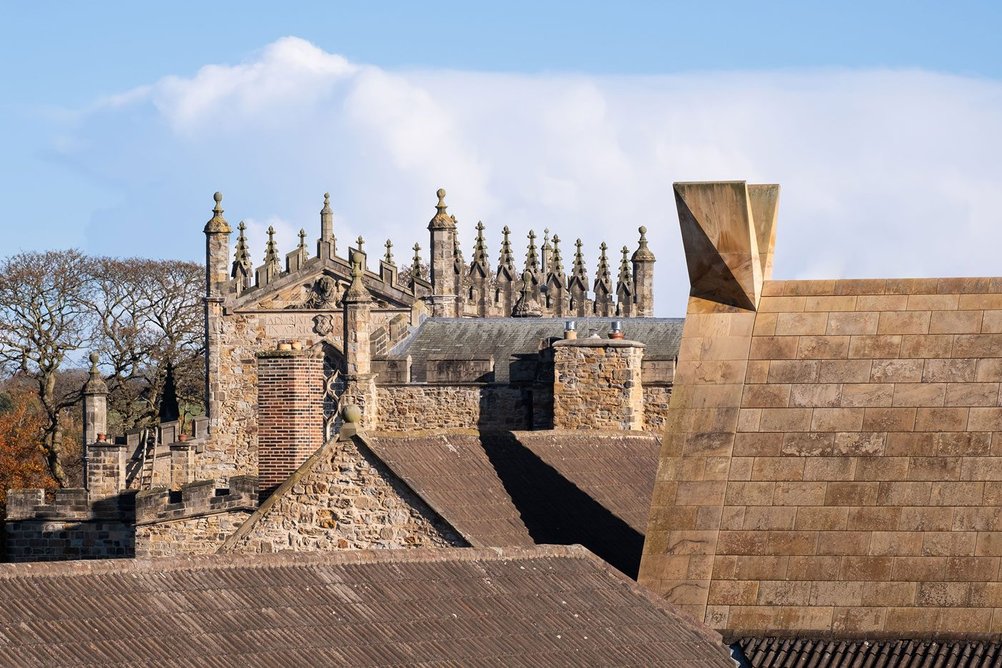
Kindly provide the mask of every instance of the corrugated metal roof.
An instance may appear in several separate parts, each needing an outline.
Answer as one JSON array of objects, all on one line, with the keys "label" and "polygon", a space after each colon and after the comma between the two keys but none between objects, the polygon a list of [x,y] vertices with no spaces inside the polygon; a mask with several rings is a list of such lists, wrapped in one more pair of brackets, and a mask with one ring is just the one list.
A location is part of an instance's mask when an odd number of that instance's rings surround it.
[{"label": "corrugated metal roof", "polygon": [[299,665],[546,665],[733,666],[718,634],[680,614],[579,547],[542,547],[529,550],[428,549],[312,554],[245,555],[32,564],[0,564],[0,664],[17,666],[126,665],[210,666],[214,665],[280,666]]},{"label": "corrugated metal roof", "polygon": [[870,639],[829,639],[754,637],[744,637],[734,643],[740,648],[747,665],[757,668],[894,668],[977,668],[1002,666],[1002,645],[998,641],[956,640]]},{"label": "corrugated metal roof", "polygon": [[563,337],[565,320],[576,320],[578,336],[584,338],[594,331],[604,338],[614,320],[622,321],[625,338],[645,343],[644,359],[669,360],[677,356],[684,320],[680,318],[567,318],[430,318],[421,323],[412,335],[393,348],[388,356],[394,358],[412,357],[413,380],[423,382],[425,365],[431,356],[461,359],[491,355],[495,361],[495,378],[497,382],[507,382],[509,375],[508,367],[513,355],[538,352],[542,340]]}]

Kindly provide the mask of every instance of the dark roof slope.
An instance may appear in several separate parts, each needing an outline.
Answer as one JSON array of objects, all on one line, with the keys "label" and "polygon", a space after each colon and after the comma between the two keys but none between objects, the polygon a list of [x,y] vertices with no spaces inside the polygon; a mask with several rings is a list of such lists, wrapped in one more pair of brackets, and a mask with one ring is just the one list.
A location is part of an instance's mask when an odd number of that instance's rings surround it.
[{"label": "dark roof slope", "polygon": [[196,666],[219,665],[347,665],[360,666],[415,665],[441,661],[450,665],[597,665],[732,666],[718,634],[686,618],[579,547],[546,547],[529,550],[435,549],[181,558],[0,565],[0,664],[25,666],[99,664]]},{"label": "dark roof slope", "polygon": [[799,668],[805,666],[824,668],[871,666],[882,668],[924,668],[930,666],[949,666],[953,668],[967,668],[996,667],[1002,664],[1002,645],[997,641],[957,640],[900,640],[890,639],[842,640],[832,639],[756,638],[741,638],[737,643],[748,665],[760,668]]},{"label": "dark roof slope", "polygon": [[368,434],[362,437],[368,448],[471,544],[477,546],[524,546],[534,544],[582,544],[631,577],[637,573],[657,466],[658,440],[653,435],[627,432],[561,431],[533,432],[469,432],[449,431],[414,435]]},{"label": "dark roof slope", "polygon": [[659,360],[671,360],[677,356],[684,318],[568,318],[430,318],[421,323],[414,333],[391,350],[389,356],[396,359],[411,355],[414,380],[421,381],[428,360],[431,356],[464,359],[474,356],[493,356],[495,363],[495,379],[499,382],[507,382],[509,375],[509,363],[513,355],[538,352],[541,340],[563,336],[565,320],[576,320],[579,337],[588,336],[593,329],[604,338],[613,320],[621,320],[626,338],[646,344],[644,359]]}]

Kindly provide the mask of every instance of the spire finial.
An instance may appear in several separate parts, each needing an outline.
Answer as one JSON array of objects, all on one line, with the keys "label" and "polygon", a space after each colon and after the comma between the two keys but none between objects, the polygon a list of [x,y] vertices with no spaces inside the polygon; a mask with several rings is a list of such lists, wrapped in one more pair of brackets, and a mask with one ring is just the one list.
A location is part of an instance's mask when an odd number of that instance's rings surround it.
[{"label": "spire finial", "polygon": [[411,274],[412,278],[422,278],[422,273],[421,264],[420,247],[419,243],[415,243],[413,247],[414,255],[412,261]]},{"label": "spire finial", "polygon": [[223,195],[219,192],[215,192],[213,196],[214,201],[213,216],[206,224],[203,231],[207,234],[212,233],[230,233],[231,229],[229,225],[222,215],[224,211],[221,204]]},{"label": "spire finial", "polygon": [[363,251],[363,247],[365,242],[362,236],[360,234],[356,240],[357,247],[359,251]]},{"label": "spire finial", "polygon": [[553,242],[551,259],[552,273],[559,275],[563,274],[563,270],[562,259],[559,247],[560,239],[558,235],[554,235],[552,241]]},{"label": "spire finial", "polygon": [[235,257],[231,270],[231,276],[236,278],[238,271],[242,271],[246,275],[250,275],[252,266],[249,250],[248,249],[245,235],[246,225],[244,221],[240,221],[238,225],[239,232],[236,244]]},{"label": "spire finial", "polygon": [[89,355],[89,359],[91,363],[90,374],[91,378],[96,378],[99,374],[98,366],[99,356],[97,352],[91,352]]},{"label": "spire finial", "polygon": [[273,265],[278,266],[279,264],[277,245],[274,239],[275,231],[274,226],[269,226],[267,231],[268,239],[266,245],[266,251],[264,259],[266,265]]},{"label": "spire finial", "polygon": [[655,258],[648,246],[648,241],[646,237],[647,230],[646,226],[640,226],[638,230],[640,234],[639,242],[639,246],[636,252],[633,254],[632,259],[635,262],[654,262]]},{"label": "spire finial", "polygon": [[391,240],[387,239],[384,245],[386,249],[385,257],[384,259],[387,264],[393,264],[393,260],[392,249],[393,245]]},{"label": "spire finial", "polygon": [[446,192],[444,188],[440,188],[436,193],[438,200],[436,207],[437,211],[435,215],[429,223],[429,230],[440,229],[455,229],[456,225],[455,217],[451,216],[447,213],[447,206],[445,202]]},{"label": "spire finial", "polygon": [[515,272],[513,258],[511,250],[510,238],[510,228],[506,224],[501,232],[503,236],[501,246],[499,258],[499,266],[498,268],[499,274],[503,268],[508,271],[509,277],[513,278]]},{"label": "spire finial", "polygon": [[538,274],[539,268],[537,250],[535,243],[536,235],[534,230],[530,230],[528,235],[529,242],[525,268],[534,275]]},{"label": "spire finial", "polygon": [[305,229],[301,228],[298,234],[300,240],[299,245],[299,249],[303,249],[307,246],[305,242],[306,234]]},{"label": "spire finial", "polygon": [[329,192],[325,192],[323,196],[324,196],[324,201],[323,210],[325,211],[329,211],[330,209],[330,197]]},{"label": "spire finial", "polygon": [[471,262],[471,271],[473,266],[479,266],[485,275],[489,272],[489,262],[487,254],[487,249],[484,234],[485,227],[482,221],[478,221],[476,227],[477,233],[474,248],[473,256]]}]

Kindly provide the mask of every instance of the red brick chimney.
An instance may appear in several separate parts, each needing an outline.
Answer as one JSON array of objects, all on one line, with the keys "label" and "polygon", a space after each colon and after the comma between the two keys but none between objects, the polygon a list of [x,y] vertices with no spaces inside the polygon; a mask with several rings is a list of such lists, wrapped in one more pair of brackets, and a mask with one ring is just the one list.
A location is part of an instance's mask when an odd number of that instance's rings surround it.
[{"label": "red brick chimney", "polygon": [[279,349],[258,353],[258,450],[259,494],[261,501],[266,498],[308,459],[323,443],[323,356],[319,351],[305,350],[297,344],[279,344]]}]

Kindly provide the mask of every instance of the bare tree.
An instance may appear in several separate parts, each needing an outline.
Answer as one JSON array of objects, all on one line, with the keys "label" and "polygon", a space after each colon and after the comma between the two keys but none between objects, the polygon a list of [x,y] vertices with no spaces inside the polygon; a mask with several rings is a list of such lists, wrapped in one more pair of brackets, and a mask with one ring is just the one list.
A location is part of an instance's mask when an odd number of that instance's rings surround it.
[{"label": "bare tree", "polygon": [[95,340],[105,368],[110,370],[106,379],[109,386],[109,407],[124,429],[151,426],[155,420],[169,365],[173,367],[183,405],[200,407],[203,367],[204,333],[201,297],[205,269],[194,263],[168,260],[97,258],[92,264],[93,296],[90,305],[96,316]]},{"label": "bare tree", "polygon": [[77,250],[20,253],[0,261],[0,361],[7,367],[31,379],[37,391],[43,414],[42,442],[50,474],[61,487],[67,483],[61,460],[60,412],[79,401],[79,390],[59,391],[57,384],[59,372],[69,356],[87,344],[91,329],[89,260]]}]

